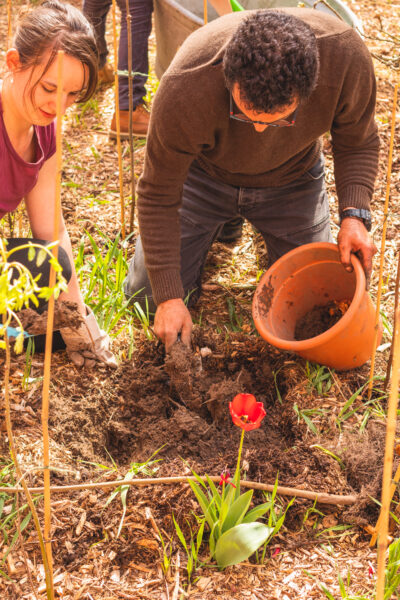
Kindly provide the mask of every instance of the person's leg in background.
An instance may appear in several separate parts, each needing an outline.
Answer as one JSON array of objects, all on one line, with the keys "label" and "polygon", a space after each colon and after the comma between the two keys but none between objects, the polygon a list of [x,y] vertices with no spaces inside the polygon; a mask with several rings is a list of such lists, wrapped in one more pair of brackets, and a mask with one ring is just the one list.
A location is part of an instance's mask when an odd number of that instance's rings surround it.
[{"label": "person's leg in background", "polygon": [[105,36],[107,15],[112,4],[111,0],[84,0],[83,7],[83,12],[94,28],[99,54],[99,85],[104,84],[112,84],[114,81],[114,68],[107,62],[108,50]]},{"label": "person's leg in background", "polygon": [[[46,253],[46,259],[38,266],[35,259],[29,261],[28,252],[28,248],[18,249],[28,243],[46,247],[50,242],[33,238],[8,238],[6,247],[7,253],[11,250],[16,249],[10,256],[10,261],[20,263],[28,269],[34,278],[41,275],[37,283],[39,287],[49,286],[50,268],[49,257]],[[71,265],[67,254],[63,248],[59,247],[58,252],[58,261],[62,269],[62,274],[68,283],[71,277],[72,273]],[[59,332],[55,331],[53,335],[53,350],[61,349],[65,349],[65,344]],[[45,335],[34,335],[35,351],[42,352],[44,349]],[[30,308],[36,311],[40,314],[47,308],[47,301],[42,298],[38,298],[38,308],[30,302]],[[11,280],[15,279],[19,274],[14,270]],[[40,251],[36,247],[36,252]]]},{"label": "person's leg in background", "polygon": [[[147,80],[149,68],[148,53],[148,40],[151,32],[153,4],[153,0],[129,0],[131,20],[132,60],[132,71],[137,73],[133,79],[133,103],[132,126],[134,135],[140,137],[146,137],[150,116],[144,105],[144,98],[146,94],[145,84]],[[126,139],[129,134],[129,88],[128,77],[119,76],[119,101],[121,136]],[[126,0],[117,0],[121,13],[121,28],[119,44],[119,54],[118,69],[122,71],[128,71],[128,44]],[[110,137],[116,137],[116,118],[114,114],[111,124]]]}]

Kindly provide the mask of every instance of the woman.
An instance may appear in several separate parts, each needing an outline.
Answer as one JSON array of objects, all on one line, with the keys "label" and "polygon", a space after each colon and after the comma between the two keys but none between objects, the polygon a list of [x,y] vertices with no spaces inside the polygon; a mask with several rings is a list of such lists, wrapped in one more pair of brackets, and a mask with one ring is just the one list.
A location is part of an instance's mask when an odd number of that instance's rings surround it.
[{"label": "woman", "polygon": [[[64,50],[63,70],[62,113],[75,102],[88,100],[97,86],[97,51],[95,39],[90,25],[80,11],[70,5],[51,0],[24,13],[19,20],[12,46],[6,53],[6,71],[0,89],[0,219],[8,212],[15,210],[24,197],[34,241],[45,245],[52,239],[54,222],[56,166],[55,143],[55,124],[57,95],[58,51]],[[70,240],[61,214],[59,239],[60,247],[59,258],[68,282],[68,289],[60,295],[60,301],[74,301],[84,321],[78,330],[67,328],[60,330],[70,355],[76,364],[82,364],[88,356],[110,365],[116,366],[115,358],[108,349],[109,337],[100,330],[92,313],[88,314],[79,287],[75,270]],[[48,285],[49,263],[45,261],[39,285]],[[31,269],[26,250],[12,256]],[[8,249],[26,243],[26,240],[8,240]]]}]

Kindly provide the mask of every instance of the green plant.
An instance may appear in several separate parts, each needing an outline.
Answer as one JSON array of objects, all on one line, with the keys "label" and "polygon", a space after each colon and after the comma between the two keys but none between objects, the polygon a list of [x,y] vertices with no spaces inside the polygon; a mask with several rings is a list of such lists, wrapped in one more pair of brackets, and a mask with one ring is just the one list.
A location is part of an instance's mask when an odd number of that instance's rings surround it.
[{"label": "green plant", "polygon": [[268,519],[267,521],[268,527],[272,528],[272,532],[269,538],[264,544],[260,558],[258,554],[258,549],[256,552],[257,562],[262,564],[264,561],[267,547],[272,538],[279,532],[285,520],[287,511],[294,502],[295,498],[291,499],[285,509],[283,506],[281,501],[277,498],[278,476],[275,482],[273,491],[272,493],[264,492],[264,495],[267,500],[268,508],[265,514],[268,513]]},{"label": "green plant", "polygon": [[123,283],[128,270],[127,253],[127,239],[121,244],[119,233],[113,241],[102,232],[98,230],[97,231],[103,242],[101,248],[90,233],[86,232],[92,251],[90,256],[85,256],[85,241],[82,237],[75,263],[76,269],[86,304],[91,307],[96,316],[99,325],[115,338],[126,328],[130,334],[130,353],[133,345],[133,335],[135,323],[141,324],[147,336],[151,339],[150,318],[149,311],[144,312],[140,305],[131,298],[127,300],[125,296]]},{"label": "green plant", "polygon": [[[12,319],[16,320],[18,333],[14,346],[16,354],[22,352],[24,339],[23,326],[16,313],[23,308],[28,308],[31,303],[34,307],[38,307],[38,298],[49,299],[53,293],[56,299],[60,292],[66,289],[67,285],[62,275],[62,269],[50,250],[59,242],[55,242],[45,247],[29,242],[7,251],[7,242],[0,237],[0,314],[4,319],[0,322],[0,348],[5,348],[5,342],[1,338],[5,337],[7,329]],[[36,261],[36,266],[40,266],[47,257],[56,273],[56,282],[54,287],[45,286],[39,287],[40,274],[34,278],[28,268],[13,259],[13,254],[18,250],[27,249],[28,262]]]},{"label": "green plant", "polygon": [[226,301],[228,309],[229,323],[229,328],[233,331],[238,332],[236,331],[241,331],[243,324],[243,319],[236,311],[235,300],[231,297],[226,297]]},{"label": "green plant", "polygon": [[[388,550],[388,561],[385,574],[384,600],[390,600],[394,597],[400,599],[400,593],[398,589],[400,585],[400,537],[391,543]],[[347,572],[346,583],[338,572],[338,580],[340,592],[340,596],[342,600],[373,600],[375,597],[375,591],[371,591],[368,595],[352,595],[349,590],[351,583],[350,571]],[[328,600],[336,600],[331,590],[327,588],[324,584],[320,583],[320,587]],[[309,575],[315,579],[315,577],[308,573]]]},{"label": "green plant", "polygon": [[198,558],[199,552],[203,539],[205,523],[205,518],[200,518],[200,525],[195,536],[188,521],[187,522],[190,533],[190,540],[188,544],[180,527],[173,516],[173,520],[176,532],[179,539],[186,552],[187,558],[187,563],[186,567],[188,580],[190,584],[193,575],[198,567],[201,565]]},{"label": "green plant", "polygon": [[306,525],[311,516],[315,515],[316,517],[312,527],[314,529],[318,526],[319,518],[324,518],[325,514],[316,508],[316,503],[317,501],[315,500],[312,506],[307,509],[303,517],[302,524],[302,530],[305,524]]},{"label": "green plant", "polygon": [[272,372],[274,380],[274,384],[277,396],[277,398],[280,404],[282,405],[282,396],[280,391],[278,385],[277,377],[280,371],[283,367],[281,367],[276,371],[274,371]]},{"label": "green plant", "polygon": [[320,450],[327,455],[337,461],[342,469],[346,468],[341,458],[336,455],[331,451],[317,444],[315,444],[310,447],[312,448],[316,448]]},{"label": "green plant", "polygon": [[163,537],[158,527],[157,528],[158,534],[162,547],[162,558],[161,567],[165,576],[167,577],[169,572],[170,567],[172,558],[172,542],[171,538],[168,542],[165,542]]},{"label": "green plant", "polygon": [[[350,573],[348,570],[346,580],[346,585],[340,573],[338,573],[338,580],[341,597],[342,600],[371,600],[370,596],[349,594],[348,589],[350,587],[351,581],[350,577]],[[321,583],[320,586],[321,589],[324,593],[328,600],[336,600],[332,593],[325,585]]]},{"label": "green plant", "polygon": [[[162,459],[152,460],[164,445],[152,454],[150,458],[143,463],[132,463],[128,471],[124,477],[124,480],[132,480],[136,475],[140,474],[152,477],[158,469],[150,466],[157,463]],[[120,496],[122,507],[123,510],[116,537],[118,538],[121,532],[127,508],[127,496],[130,486],[128,485],[121,485],[112,492],[106,502],[104,508],[105,508],[116,498]],[[116,470],[116,465],[113,460],[113,467],[109,468],[111,470]],[[104,469],[104,465],[98,465],[100,468]]]},{"label": "green plant", "polygon": [[394,593],[398,599],[400,597],[400,593],[397,591],[400,585],[400,537],[391,543],[389,547],[388,560],[385,576],[385,591],[384,600],[389,600]]},{"label": "green plant", "polygon": [[[360,431],[364,430],[370,417],[374,416],[385,419],[386,414],[380,403],[380,400],[387,398],[387,394],[382,392],[379,388],[373,386],[373,391],[377,396],[368,401],[362,401],[361,404],[356,405],[356,401],[360,398],[362,398],[363,391],[369,386],[370,380],[368,380],[354,392],[341,409],[336,419],[336,423],[340,429],[342,423],[352,417],[353,415],[362,410],[364,411],[360,423]],[[374,376],[372,380],[381,380],[380,376]]]},{"label": "green plant", "polygon": [[322,366],[312,362],[306,361],[305,372],[308,382],[308,386],[309,390],[315,389],[318,395],[324,395],[328,394],[333,384],[332,372],[328,367]]},{"label": "green plant", "polygon": [[250,430],[258,428],[266,413],[261,402],[256,402],[252,394],[238,394],[229,405],[230,412],[234,423],[242,429],[236,469],[232,481],[228,473],[222,474],[220,483],[221,493],[210,478],[206,476],[207,484],[193,471],[197,482],[189,480],[190,485],[198,501],[202,511],[202,515],[210,530],[209,539],[209,548],[211,557],[216,560],[218,567],[222,569],[230,565],[236,564],[244,560],[269,541],[274,533],[274,527],[266,525],[257,521],[269,511],[271,516],[271,501],[262,504],[250,509],[253,493],[253,489],[241,494],[240,489],[240,464],[245,430]]},{"label": "green plant", "polygon": [[[8,547],[3,554],[0,561],[0,575],[9,580],[8,576],[2,569],[10,553],[14,548],[20,536],[28,526],[32,518],[32,514],[28,507],[28,503],[18,506],[17,502],[17,498],[16,494],[10,495],[4,492],[0,492],[0,532],[3,539],[3,544]],[[0,469],[0,479],[1,487],[12,487],[16,485],[14,473],[15,471],[13,463],[7,463],[1,458],[2,465]],[[34,500],[35,504],[43,497],[38,495]]]},{"label": "green plant", "polygon": [[147,338],[151,340],[154,337],[152,332],[152,328],[150,326],[150,314],[147,297],[146,298],[146,310],[144,311],[141,305],[137,302],[133,302],[133,309],[136,316],[138,320],[141,324]]},{"label": "green plant", "polygon": [[318,435],[319,432],[317,428],[310,417],[315,416],[320,416],[326,413],[325,409],[314,408],[306,409],[300,409],[296,403],[293,405],[293,409],[298,418],[298,423],[303,419],[307,426],[314,435]]}]

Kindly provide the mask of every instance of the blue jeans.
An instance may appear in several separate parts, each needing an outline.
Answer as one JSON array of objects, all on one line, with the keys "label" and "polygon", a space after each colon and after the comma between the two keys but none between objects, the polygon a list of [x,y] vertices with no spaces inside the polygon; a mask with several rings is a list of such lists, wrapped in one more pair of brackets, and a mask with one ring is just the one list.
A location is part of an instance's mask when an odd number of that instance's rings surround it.
[{"label": "blue jeans", "polygon": [[[275,262],[279,257],[298,246],[317,241],[333,242],[329,220],[329,205],[325,187],[324,174],[324,160],[322,155],[312,168],[292,183],[284,187],[266,188],[244,188],[232,186],[213,179],[208,175],[194,162],[189,170],[183,189],[180,213],[181,237],[181,277],[186,296],[190,294],[189,307],[196,302],[201,292],[201,278],[208,251],[223,225],[238,216],[244,217],[261,233],[267,246],[269,263]],[[152,298],[151,286],[145,266],[143,249],[140,237],[136,241],[135,255],[130,261],[128,273],[125,283],[125,293],[128,298],[136,294],[133,300],[146,307],[146,296],[150,312],[154,312],[156,308]]]},{"label": "blue jeans", "polygon": [[[148,73],[148,39],[151,32],[153,4],[153,0],[129,0],[131,19],[132,56],[132,72],[141,73],[133,77],[133,108],[144,102],[143,98],[146,94],[145,85]],[[105,32],[107,15],[112,4],[112,0],[84,0],[83,9],[84,14],[93,25],[96,36],[99,54],[99,69],[105,65],[108,53]],[[121,12],[121,29],[119,42],[118,63],[118,70],[128,70],[128,45],[126,11],[126,0],[116,0]],[[129,110],[129,93],[128,78],[119,76],[119,101],[121,110]]]}]

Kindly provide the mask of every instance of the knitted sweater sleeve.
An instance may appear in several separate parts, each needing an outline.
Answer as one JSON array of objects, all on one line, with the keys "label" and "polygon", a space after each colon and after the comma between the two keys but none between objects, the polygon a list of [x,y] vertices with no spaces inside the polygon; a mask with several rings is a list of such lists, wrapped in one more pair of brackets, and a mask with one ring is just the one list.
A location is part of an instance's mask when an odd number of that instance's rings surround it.
[{"label": "knitted sweater sleeve", "polygon": [[178,76],[163,76],[153,103],[143,173],[138,186],[138,204],[139,224],[146,264],[152,288],[155,303],[159,304],[169,299],[183,297],[183,288],[180,276],[180,227],[178,210],[181,204],[182,190],[189,167],[204,145],[207,116],[202,114],[202,106],[196,106],[197,93],[187,85],[184,90]]},{"label": "knitted sweater sleeve", "polygon": [[375,179],[377,174],[379,153],[379,139],[374,118],[376,95],[376,82],[371,58],[367,49],[360,37],[354,30],[348,30],[342,37],[341,43],[345,46],[347,57],[347,67],[344,71],[340,96],[331,130],[333,149],[335,177],[340,211],[347,207],[364,208],[368,209],[373,192]]}]

